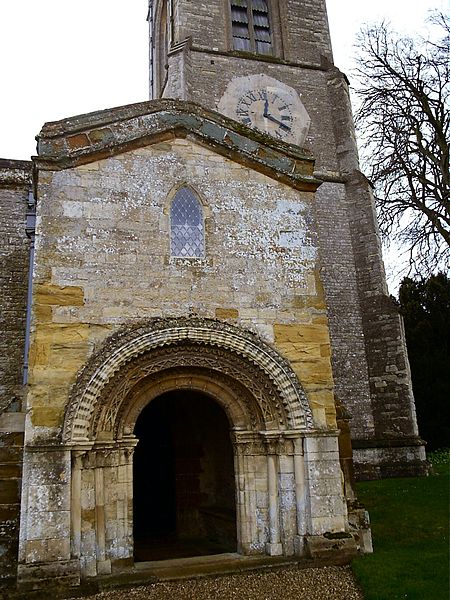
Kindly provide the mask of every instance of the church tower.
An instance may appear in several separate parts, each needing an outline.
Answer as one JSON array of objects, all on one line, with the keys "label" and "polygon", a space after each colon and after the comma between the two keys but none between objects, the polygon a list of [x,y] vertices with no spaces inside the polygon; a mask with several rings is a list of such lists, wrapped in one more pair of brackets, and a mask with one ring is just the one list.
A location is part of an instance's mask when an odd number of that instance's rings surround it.
[{"label": "church tower", "polygon": [[401,317],[388,296],[371,186],[360,171],[347,79],[333,63],[325,0],[212,0],[207,3],[194,3],[188,0],[150,0],[148,18],[150,29],[150,98],[177,98],[197,103],[287,143],[299,146],[315,159],[315,175],[322,183],[317,191],[314,217],[320,246],[321,274],[325,290],[332,343],[332,365],[337,399],[349,413],[356,472],[362,478],[419,473],[425,470],[423,443],[419,438]]}]

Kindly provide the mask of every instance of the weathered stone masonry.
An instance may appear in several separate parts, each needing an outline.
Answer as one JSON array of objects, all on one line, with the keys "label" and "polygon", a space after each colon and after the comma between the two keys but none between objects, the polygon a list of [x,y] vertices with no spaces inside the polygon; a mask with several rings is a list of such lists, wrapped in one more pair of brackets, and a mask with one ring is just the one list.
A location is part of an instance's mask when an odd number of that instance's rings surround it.
[{"label": "weathered stone masonry", "polygon": [[[133,533],[136,487],[133,465],[140,415],[174,393],[211,402],[224,416],[222,438],[231,435],[234,466],[228,477],[235,492],[224,504],[236,508],[234,544],[239,553],[296,556],[352,555],[372,549],[367,514],[354,500],[351,434],[358,477],[424,473],[426,468],[423,444],[418,435],[401,321],[387,294],[371,188],[360,172],[346,77],[333,64],[324,0],[268,0],[270,55],[234,50],[230,1],[150,0],[149,9],[152,101],[83,115],[44,125],[38,139],[38,155],[32,163],[0,160],[0,332],[0,491],[2,579],[15,577],[22,592],[52,585],[77,585],[84,579],[132,569],[137,558]],[[182,258],[172,253],[172,201],[182,189],[197,201],[205,253]],[[259,97],[246,127],[235,110],[240,89]],[[299,129],[294,145],[275,139],[292,119]],[[292,103],[292,113],[277,107],[275,92]],[[34,251],[32,288],[28,286],[29,256]],[[28,366],[23,360],[29,334]],[[38,208],[34,230],[34,200]],[[27,329],[27,305],[32,317]],[[20,540],[17,552],[20,501]]]},{"label": "weathered stone masonry", "polygon": [[[273,53],[270,57],[232,50],[230,27],[215,27],[227,3],[219,1],[194,6],[182,0],[173,2],[173,42],[169,49],[164,87],[157,87],[162,78],[154,77],[153,97],[177,97],[216,109],[230,81],[263,73],[293,87],[299,94],[312,122],[304,145],[315,157],[315,177],[325,182],[317,191],[315,208],[321,260],[321,272],[327,303],[332,343],[333,371],[337,396],[352,416],[350,426],[355,449],[355,467],[360,478],[425,472],[423,443],[418,436],[401,322],[388,297],[372,194],[369,182],[360,173],[347,79],[333,64],[324,0],[298,2],[283,0],[271,3],[273,19]],[[162,2],[150,2],[156,53],[158,49],[158,17]],[[156,72],[161,66],[155,57]]]},{"label": "weathered stone masonry", "polygon": [[31,162],[0,160],[0,359],[0,557],[0,577],[14,576],[17,560],[18,538],[24,421],[23,405],[24,397],[23,376],[26,308],[30,243],[25,234],[28,195],[31,189]]},{"label": "weathered stone masonry", "polygon": [[[249,130],[244,133],[230,120],[188,103],[164,101],[142,104],[48,125],[41,133],[36,163],[38,202],[29,385],[19,573],[22,590],[51,579],[74,585],[82,578],[107,573],[133,564],[131,463],[136,440],[132,433],[137,415],[151,399],[170,389],[202,390],[215,398],[229,416],[234,438],[237,488],[243,491],[236,499],[238,552],[317,555],[335,546],[348,553],[367,546],[357,516],[350,526],[340,469],[326,307],[319,273],[313,206],[316,181],[311,159],[295,149]],[[205,217],[206,258],[184,259],[170,257],[168,207],[174,189],[188,183],[201,199]],[[323,537],[328,531],[342,534],[339,542]]]}]

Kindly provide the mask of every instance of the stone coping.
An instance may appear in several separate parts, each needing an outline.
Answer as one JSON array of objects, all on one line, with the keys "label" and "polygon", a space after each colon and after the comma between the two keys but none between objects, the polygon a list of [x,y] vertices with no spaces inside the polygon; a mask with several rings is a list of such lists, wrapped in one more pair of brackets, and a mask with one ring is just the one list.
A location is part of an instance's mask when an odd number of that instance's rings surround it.
[{"label": "stone coping", "polygon": [[33,163],[30,161],[0,158],[0,186],[13,185],[27,186],[31,185],[32,179],[32,173]]},{"label": "stone coping", "polygon": [[139,103],[91,113],[45,124],[38,137],[38,156],[32,158],[37,167],[44,170],[59,170],[73,167],[135,149],[156,144],[177,138],[188,138],[210,148],[226,157],[304,191],[315,191],[322,181],[314,177],[314,159],[297,146],[283,142],[249,128],[214,111],[207,110],[191,102],[164,99]]}]

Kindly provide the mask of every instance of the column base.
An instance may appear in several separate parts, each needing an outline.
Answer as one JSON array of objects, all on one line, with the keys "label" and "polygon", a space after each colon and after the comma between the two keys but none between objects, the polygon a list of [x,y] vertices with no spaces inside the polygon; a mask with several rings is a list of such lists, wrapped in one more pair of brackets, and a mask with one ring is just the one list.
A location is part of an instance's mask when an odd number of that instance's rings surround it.
[{"label": "column base", "polygon": [[343,531],[342,533],[327,533],[315,536],[311,535],[305,536],[305,548],[307,556],[311,558],[335,558],[342,562],[350,562],[358,553],[357,543],[352,535]]},{"label": "column base", "polygon": [[97,561],[97,574],[100,575],[106,575],[111,574],[111,562],[108,558],[107,560]]},{"label": "column base", "polygon": [[304,556],[306,552],[305,547],[305,537],[301,535],[297,535],[293,537],[294,550],[294,554],[299,557]]},{"label": "column base", "polygon": [[283,555],[283,548],[281,543],[266,543],[266,554],[270,555],[271,556],[279,556]]}]

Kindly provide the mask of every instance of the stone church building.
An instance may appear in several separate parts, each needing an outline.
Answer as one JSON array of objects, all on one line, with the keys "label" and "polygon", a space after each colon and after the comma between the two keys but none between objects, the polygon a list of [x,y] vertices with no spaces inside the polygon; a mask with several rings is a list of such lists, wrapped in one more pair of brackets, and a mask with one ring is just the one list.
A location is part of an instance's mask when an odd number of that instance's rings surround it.
[{"label": "stone church building", "polygon": [[130,570],[138,561],[163,558],[162,545],[196,539],[242,555],[315,556],[371,551],[366,512],[355,502],[352,477],[367,478],[425,473],[425,453],[418,433],[401,320],[387,292],[370,184],[359,170],[347,79],[333,64],[325,0],[149,0],[151,101],[77,116],[43,125],[32,161],[0,160],[0,371],[0,446],[1,578],[15,578],[23,591],[56,583],[75,586],[87,578]]}]

